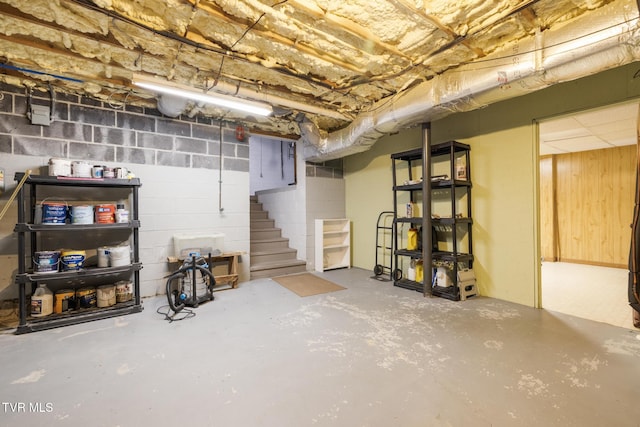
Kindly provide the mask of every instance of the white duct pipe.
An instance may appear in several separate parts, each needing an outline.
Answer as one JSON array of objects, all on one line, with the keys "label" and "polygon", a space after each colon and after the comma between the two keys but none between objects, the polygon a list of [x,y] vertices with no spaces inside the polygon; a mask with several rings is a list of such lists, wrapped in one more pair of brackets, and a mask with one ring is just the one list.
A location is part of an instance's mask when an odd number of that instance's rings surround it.
[{"label": "white duct pipe", "polygon": [[559,27],[537,34],[529,39],[515,43],[481,61],[460,67],[422,83],[394,99],[380,101],[370,110],[361,114],[346,128],[323,136],[313,124],[305,119],[300,124],[305,160],[315,162],[333,159],[368,150],[381,136],[425,122],[436,120],[453,113],[473,110],[500,101],[530,93],[564,81],[568,81],[640,60],[640,37],[636,34],[638,21],[638,8],[634,0],[618,0],[598,10],[584,15]]}]

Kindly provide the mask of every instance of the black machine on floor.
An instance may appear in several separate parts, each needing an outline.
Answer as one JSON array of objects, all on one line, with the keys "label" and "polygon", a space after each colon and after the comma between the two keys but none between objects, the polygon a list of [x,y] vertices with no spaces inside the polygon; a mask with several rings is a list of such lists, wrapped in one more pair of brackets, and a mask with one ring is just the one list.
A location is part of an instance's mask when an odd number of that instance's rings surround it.
[{"label": "black machine on floor", "polygon": [[167,278],[166,293],[170,308],[176,313],[182,310],[185,306],[196,308],[202,303],[214,300],[213,291],[215,284],[215,279],[209,267],[211,264],[211,255],[209,255],[209,263],[199,254],[192,254],[190,258],[185,259],[181,267]]}]

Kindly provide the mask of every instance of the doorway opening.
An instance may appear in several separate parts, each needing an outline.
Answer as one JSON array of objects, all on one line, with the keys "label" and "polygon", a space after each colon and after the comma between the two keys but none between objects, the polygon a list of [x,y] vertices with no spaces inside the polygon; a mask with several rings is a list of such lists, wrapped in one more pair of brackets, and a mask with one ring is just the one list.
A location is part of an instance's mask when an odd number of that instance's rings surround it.
[{"label": "doorway opening", "polygon": [[276,189],[295,185],[297,181],[296,168],[296,141],[293,140],[263,136],[258,135],[249,137],[250,157],[249,167],[250,169],[250,194],[255,195],[256,191]]},{"label": "doorway opening", "polygon": [[633,328],[632,312],[627,299],[628,276],[628,260],[631,234],[630,227],[634,208],[638,102],[614,105],[539,122],[540,148],[540,224],[542,267],[541,272],[542,308],[623,327]]}]

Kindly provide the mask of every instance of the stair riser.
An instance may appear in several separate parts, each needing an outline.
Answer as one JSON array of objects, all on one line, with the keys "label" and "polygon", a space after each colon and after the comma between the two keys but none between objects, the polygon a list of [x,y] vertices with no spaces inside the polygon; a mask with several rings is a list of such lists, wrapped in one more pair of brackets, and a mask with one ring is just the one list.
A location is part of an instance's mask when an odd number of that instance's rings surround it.
[{"label": "stair riser", "polygon": [[306,265],[302,265],[300,266],[286,267],[269,269],[265,270],[252,271],[250,275],[250,279],[267,278],[288,274],[301,273],[306,271]]},{"label": "stair riser", "polygon": [[296,260],[297,251],[288,251],[283,253],[273,253],[257,255],[251,255],[250,258],[251,265],[263,263],[280,261],[291,260]]},{"label": "stair riser", "polygon": [[254,230],[271,229],[275,228],[275,221],[273,220],[261,220],[255,221],[252,219],[250,223],[250,230]]},{"label": "stair riser", "polygon": [[263,211],[262,204],[263,203],[250,203],[250,211]]},{"label": "stair riser", "polygon": [[250,240],[259,240],[277,238],[281,237],[281,229],[266,229],[262,230],[250,230]]},{"label": "stair riser", "polygon": [[266,252],[273,251],[284,248],[288,248],[288,240],[282,240],[284,241],[266,242],[254,242],[250,243],[250,248],[251,252]]},{"label": "stair riser", "polygon": [[259,219],[268,219],[268,212],[266,211],[251,211],[250,214],[250,220]]}]

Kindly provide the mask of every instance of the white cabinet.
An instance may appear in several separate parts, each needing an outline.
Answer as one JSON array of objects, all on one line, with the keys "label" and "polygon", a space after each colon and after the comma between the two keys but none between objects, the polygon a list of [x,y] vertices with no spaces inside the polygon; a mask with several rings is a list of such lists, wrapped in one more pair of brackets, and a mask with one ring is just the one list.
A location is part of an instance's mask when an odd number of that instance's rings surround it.
[{"label": "white cabinet", "polygon": [[341,268],[350,268],[350,221],[347,219],[315,219],[315,270],[321,272],[327,270]]}]

